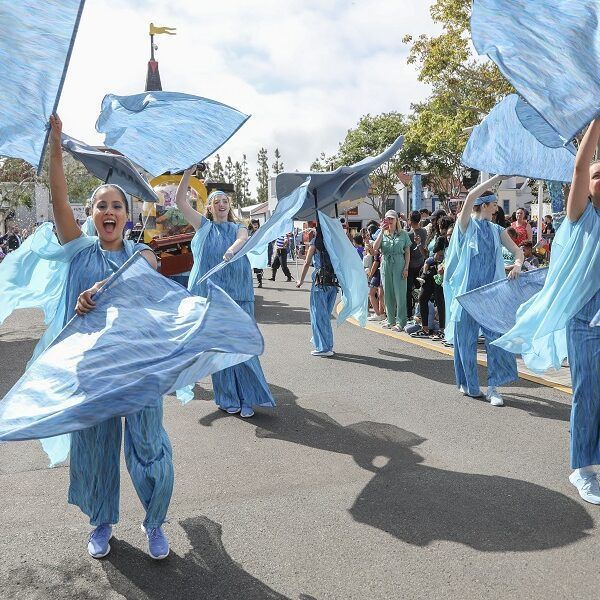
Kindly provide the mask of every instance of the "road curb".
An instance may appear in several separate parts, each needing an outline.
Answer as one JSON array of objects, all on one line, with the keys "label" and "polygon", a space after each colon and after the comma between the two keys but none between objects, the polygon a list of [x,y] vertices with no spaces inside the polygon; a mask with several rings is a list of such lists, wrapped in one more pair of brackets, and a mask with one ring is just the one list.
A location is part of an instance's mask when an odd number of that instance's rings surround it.
[{"label": "road curb", "polygon": [[[435,343],[431,341],[426,341],[422,339],[413,338],[405,332],[395,332],[387,329],[383,329],[380,325],[375,325],[368,323],[364,328],[372,332],[385,335],[389,337],[449,356],[453,356],[453,350],[440,344]],[[525,370],[519,364],[518,373],[520,378],[552,388],[568,394],[572,395],[572,388],[530,372]],[[482,366],[487,366],[487,359],[478,354],[477,363]],[[351,317],[347,320],[354,325],[359,327],[358,321]],[[338,313],[340,309],[336,309]]]}]

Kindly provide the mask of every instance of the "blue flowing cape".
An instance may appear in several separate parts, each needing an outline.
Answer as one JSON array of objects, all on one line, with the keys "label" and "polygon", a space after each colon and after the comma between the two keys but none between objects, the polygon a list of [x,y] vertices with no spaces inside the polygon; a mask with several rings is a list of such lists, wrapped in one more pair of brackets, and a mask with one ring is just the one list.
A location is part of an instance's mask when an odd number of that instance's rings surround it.
[{"label": "blue flowing cape", "polygon": [[157,273],[138,251],[108,281],[94,297],[96,308],[86,315],[73,317],[50,345],[32,364],[0,403],[0,441],[44,438],[88,428],[115,416],[124,416],[158,404],[163,395],[217,371],[245,361],[264,352],[263,339],[253,318],[245,312],[221,289],[209,283],[208,299],[192,296],[181,286]]},{"label": "blue flowing cape", "polygon": [[[276,190],[277,198],[283,198],[302,185],[310,178],[307,197],[303,205],[293,217],[297,220],[306,221],[314,218],[316,209],[329,212],[335,204],[349,200],[354,200],[367,196],[370,187],[369,174],[392,158],[403,146],[404,139],[401,135],[382,153],[373,157],[368,157],[350,166],[343,166],[331,172],[283,173],[279,174],[276,179]],[[315,196],[317,201],[317,206],[315,206]]]},{"label": "blue flowing cape", "polygon": [[[568,148],[562,147],[562,141],[545,122],[539,119],[547,129],[548,135],[554,134],[559,142],[554,146],[549,146],[539,141],[539,137],[543,137],[543,133],[537,131],[537,137],[530,130],[535,129],[532,123],[529,130],[523,123],[523,119],[531,123],[538,115],[518,95],[512,94],[503,99],[472,132],[463,153],[461,161],[464,165],[485,172],[505,175],[520,176],[536,179],[571,182],[575,163],[575,148],[571,143]],[[547,143],[553,143],[547,138]]]},{"label": "blue flowing cape", "polygon": [[129,96],[106,95],[103,100],[100,114],[96,124],[97,131],[105,134],[105,145],[119,151],[153,175],[159,175],[168,171],[174,172],[183,170],[205,159],[221,147],[250,117],[233,108],[210,99],[176,92],[153,91]]},{"label": "blue flowing cape", "polygon": [[360,326],[365,327],[368,314],[368,285],[362,262],[355,248],[352,244],[338,219],[329,217],[319,210],[319,221],[323,235],[325,245],[342,291],[342,308],[338,316],[338,325],[342,324],[349,316],[356,318]]},{"label": "blue flowing cape", "polygon": [[[293,227],[293,216],[305,203],[307,195],[309,182],[307,179],[303,184],[293,190],[285,197],[279,200],[271,217],[248,240],[230,261],[224,261],[214,267],[201,277],[200,282],[204,281],[216,272],[224,268],[229,264],[238,260],[247,255],[253,268],[265,268],[260,266],[253,266],[261,264],[262,257],[266,257],[269,242],[291,231]],[[200,257],[208,231],[205,224],[196,234],[192,242],[192,250],[194,254],[194,264],[189,279],[189,289],[195,284],[199,276]]]},{"label": "blue flowing cape", "polygon": [[542,373],[552,368],[558,370],[567,355],[566,326],[569,320],[581,310],[600,288],[600,220],[600,212],[590,203],[578,221],[574,223],[565,220],[558,230],[553,242],[550,265],[543,289],[520,307],[517,313],[515,327],[493,343],[515,354],[521,354],[527,367],[534,372]]},{"label": "blue flowing cape", "polygon": [[[455,325],[460,319],[463,309],[457,298],[467,291],[471,266],[471,258],[479,253],[478,235],[476,227],[472,226],[473,217],[471,217],[467,230],[463,233],[457,223],[453,231],[445,257],[444,276],[443,283],[446,311],[446,326],[444,331],[445,337],[449,343],[453,343]],[[499,236],[494,236],[495,250],[495,275],[494,280],[501,280],[506,278]],[[493,224],[500,231],[504,230],[499,225]]]},{"label": "blue flowing cape", "polygon": [[0,5],[0,107],[0,155],[23,159],[41,171],[44,150],[47,138],[49,117],[57,108],[85,0],[63,0],[56,2],[45,0],[5,0]]},{"label": "blue flowing cape", "polygon": [[600,72],[597,65],[600,52],[600,14],[598,0],[474,0],[471,21],[472,41],[478,53],[487,56],[496,63],[502,73],[515,88],[561,137],[564,143],[569,142],[585,126],[600,114]]},{"label": "blue flowing cape", "polygon": [[503,334],[510,330],[516,324],[516,315],[519,307],[542,289],[546,279],[548,269],[544,268],[525,272],[516,279],[505,279],[496,281],[456,297],[461,306],[482,326],[492,331]]}]

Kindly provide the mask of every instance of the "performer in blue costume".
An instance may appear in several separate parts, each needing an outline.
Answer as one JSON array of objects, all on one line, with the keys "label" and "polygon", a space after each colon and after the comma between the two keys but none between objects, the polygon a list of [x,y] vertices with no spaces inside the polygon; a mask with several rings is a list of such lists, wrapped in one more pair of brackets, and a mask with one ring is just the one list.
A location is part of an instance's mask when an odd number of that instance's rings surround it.
[{"label": "performer in blue costume", "polygon": [[[96,426],[70,434],[70,482],[68,502],[80,507],[95,527],[89,538],[88,551],[95,558],[106,556],[110,551],[109,541],[112,535],[112,525],[119,521],[120,453],[123,421],[117,417]],[[127,217],[126,196],[122,189],[113,185],[102,185],[92,194],[92,218],[99,237],[71,257],[65,294],[65,313],[56,317],[63,325],[76,313],[82,315],[94,308],[92,297],[106,279],[139,250],[155,269],[157,264],[154,254],[147,246],[123,240],[123,232]],[[148,408],[125,418],[125,453],[126,463],[136,491],[146,511],[146,517],[142,526],[148,538],[150,555],[155,559],[165,558],[169,552],[168,542],[162,530],[173,489],[173,470],[171,445],[162,424],[162,404],[157,408]],[[82,234],[68,201],[67,188],[62,159],[61,138],[62,123],[56,115],[51,118],[50,155],[50,185],[53,209],[58,237],[66,251],[70,245],[79,243]]]},{"label": "performer in blue costume", "polygon": [[498,387],[517,379],[516,357],[490,344],[501,335],[481,327],[473,317],[464,311],[456,299],[459,295],[505,277],[501,246],[505,247],[516,257],[514,268],[509,275],[511,279],[519,276],[524,259],[523,252],[512,240],[503,228],[490,221],[497,208],[497,197],[491,192],[486,191],[487,187],[501,181],[502,177],[497,176],[472,189],[469,193],[458,219],[446,254],[444,280],[444,293],[446,305],[446,321],[445,338],[454,345],[454,362],[457,385],[466,396],[482,398],[477,373],[477,342],[480,330],[485,338],[488,366],[488,386],[486,397],[493,406],[502,406],[504,402]]},{"label": "performer in blue costume", "polygon": [[568,357],[571,370],[573,394],[570,430],[571,434],[570,455],[571,466],[574,470],[569,478],[583,499],[594,504],[600,504],[600,488],[594,466],[600,464],[600,328],[592,326],[594,317],[600,310],[600,161],[592,161],[600,136],[600,119],[596,119],[589,127],[578,149],[573,180],[567,204],[567,219],[561,224],[553,243],[551,261],[544,288],[519,308],[515,326],[494,343],[500,347],[522,355],[527,366],[538,373],[550,368],[559,369],[564,358]]},{"label": "performer in blue costume", "polygon": [[311,241],[299,281],[296,285],[297,288],[301,287],[306,277],[309,267],[313,263],[312,283],[310,295],[310,317],[312,333],[311,342],[315,348],[311,353],[313,356],[324,357],[334,356],[333,346],[334,342],[331,320],[331,315],[335,305],[337,294],[337,286],[328,284],[327,276],[323,277],[320,275],[333,273],[332,268],[322,270],[327,264],[331,267],[323,241],[323,234],[318,224],[316,235]]},{"label": "performer in blue costume", "polygon": [[[190,274],[188,288],[193,294],[202,295],[207,293],[207,281],[199,283],[202,276],[223,260],[229,260],[241,249],[248,238],[248,229],[234,219],[229,198],[223,191],[214,191],[209,196],[207,205],[206,216],[202,215],[191,206],[187,200],[187,192],[190,177],[194,168],[185,171],[176,193],[176,202],[186,219],[197,230],[192,242],[194,265]],[[216,405],[229,414],[240,413],[241,417],[248,418],[254,416],[254,406],[275,407],[275,402],[265,378],[258,357],[254,357],[244,363],[222,370],[212,375],[213,388]],[[243,309],[254,317],[254,296],[251,265],[247,257],[243,257],[210,276],[211,281],[223,289]]]}]

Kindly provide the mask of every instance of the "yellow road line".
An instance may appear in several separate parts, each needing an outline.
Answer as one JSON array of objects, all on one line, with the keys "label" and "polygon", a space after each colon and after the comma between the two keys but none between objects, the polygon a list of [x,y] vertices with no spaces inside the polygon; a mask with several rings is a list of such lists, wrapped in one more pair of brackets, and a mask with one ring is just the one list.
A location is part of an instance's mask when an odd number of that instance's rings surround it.
[{"label": "yellow road line", "polygon": [[[395,332],[388,329],[384,329],[378,326],[367,323],[365,328],[375,333],[384,335],[430,350],[449,356],[453,356],[453,350],[440,344],[436,344],[412,337],[404,332]],[[520,378],[553,388],[568,394],[572,394],[572,388],[542,377],[530,373],[519,368],[518,373]],[[477,363],[482,366],[487,366],[487,359],[478,354]],[[353,318],[347,320],[358,327],[358,322]]]}]

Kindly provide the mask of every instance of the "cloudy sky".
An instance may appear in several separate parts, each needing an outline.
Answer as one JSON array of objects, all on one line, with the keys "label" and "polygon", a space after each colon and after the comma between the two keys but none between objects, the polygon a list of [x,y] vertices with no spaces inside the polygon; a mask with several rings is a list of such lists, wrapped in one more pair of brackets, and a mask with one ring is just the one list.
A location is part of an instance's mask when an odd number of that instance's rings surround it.
[{"label": "cloudy sky", "polygon": [[408,49],[401,41],[405,34],[433,33],[428,0],[221,0],[206,2],[199,0],[87,0],[59,110],[67,133],[90,143],[102,143],[102,136],[93,129],[105,93],[131,94],[143,91],[149,52],[148,24],[177,27],[177,35],[156,37],[163,89],[195,94],[221,101],[253,116],[220,151],[221,156],[231,155],[235,161],[245,153],[254,172],[257,151],[262,145],[269,149],[270,163],[275,146],[280,149],[287,170],[305,170],[320,152],[334,153],[345,134],[366,113],[376,114],[393,110],[408,112],[411,103],[427,97],[428,89],[417,81],[415,69],[405,63]]}]

